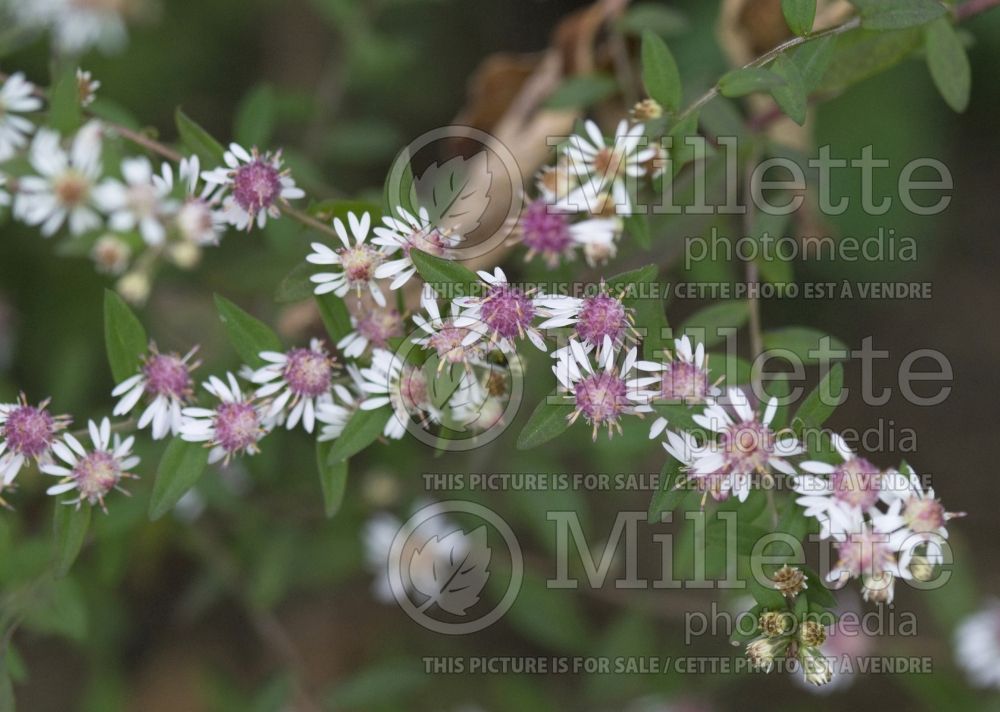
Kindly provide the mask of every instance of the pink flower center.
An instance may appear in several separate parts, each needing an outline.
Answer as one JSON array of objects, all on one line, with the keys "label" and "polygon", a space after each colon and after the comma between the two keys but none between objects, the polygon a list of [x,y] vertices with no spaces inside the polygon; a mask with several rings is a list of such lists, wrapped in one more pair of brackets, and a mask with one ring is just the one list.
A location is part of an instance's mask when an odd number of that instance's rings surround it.
[{"label": "pink flower center", "polygon": [[619,300],[607,295],[602,294],[586,299],[580,311],[578,321],[576,325],[576,331],[582,340],[595,346],[600,346],[603,342],[605,336],[610,337],[612,343],[619,344],[624,335],[627,327],[627,318],[625,308]]},{"label": "pink flower center", "polygon": [[98,502],[114,488],[122,476],[122,471],[119,461],[108,451],[95,451],[88,454],[77,462],[72,471],[71,476],[75,481],[79,492],[82,499],[86,499],[92,504]]},{"label": "pink flower center", "polygon": [[171,398],[181,400],[189,397],[192,393],[192,386],[189,372],[186,364],[178,356],[157,354],[147,360],[142,369],[146,380],[146,392],[155,395],[161,395]]},{"label": "pink flower center", "polygon": [[616,421],[628,404],[626,396],[627,389],[625,381],[616,374],[607,372],[599,372],[577,382],[574,387],[574,394],[577,406],[590,423],[599,424]]},{"label": "pink flower center", "polygon": [[402,336],[402,321],[397,310],[393,309],[376,309],[366,313],[357,320],[357,331],[377,347],[384,348],[388,345],[389,338]]},{"label": "pink flower center", "polygon": [[887,536],[883,534],[876,534],[866,527],[862,532],[850,534],[846,540],[837,544],[839,558],[837,567],[847,571],[853,576],[870,575],[877,576],[888,569],[892,563],[893,555],[887,544]]},{"label": "pink flower center", "polygon": [[271,163],[258,159],[237,168],[233,180],[234,187],[233,194],[236,202],[251,215],[255,215],[259,210],[269,208],[280,195],[281,187],[280,172]]},{"label": "pink flower center", "polygon": [[439,229],[431,227],[411,233],[406,242],[401,248],[408,257],[411,249],[417,249],[423,252],[437,256],[443,256],[450,246],[449,242],[446,237]]},{"label": "pink flower center", "polygon": [[475,355],[476,349],[475,345],[464,346],[462,342],[469,333],[468,329],[455,326],[449,321],[427,339],[429,346],[434,349],[440,359],[452,364],[464,362]]},{"label": "pink flower center", "polygon": [[4,436],[8,446],[14,453],[27,457],[38,458],[48,451],[54,439],[55,427],[54,419],[46,410],[27,405],[23,405],[15,408],[9,413],[4,428]]},{"label": "pink flower center", "polygon": [[239,403],[222,403],[216,408],[215,425],[215,440],[227,453],[233,453],[250,448],[260,439],[261,433],[258,411],[249,403],[241,402]]},{"label": "pink flower center", "polygon": [[530,204],[521,217],[521,231],[523,244],[529,249],[547,256],[556,257],[566,252],[571,248],[573,241],[569,229],[568,217],[561,213],[550,211],[549,205],[546,201],[539,199]]},{"label": "pink flower center", "polygon": [[289,351],[284,372],[284,377],[293,393],[300,396],[315,397],[328,392],[331,386],[332,370],[331,360],[324,354],[310,349],[300,348]]},{"label": "pink flower center", "polygon": [[409,413],[416,413],[424,410],[429,402],[428,387],[426,378],[422,370],[412,366],[405,366],[401,374],[399,384],[399,395],[403,406]]},{"label": "pink flower center", "polygon": [[700,403],[705,401],[709,390],[708,375],[706,371],[689,362],[683,361],[672,361],[667,363],[661,378],[661,395],[664,399],[672,401],[683,401],[687,403]]},{"label": "pink flower center", "polygon": [[360,285],[371,281],[374,277],[375,270],[382,261],[381,253],[366,244],[359,244],[349,248],[342,248],[338,251],[344,271],[349,282],[353,285]]},{"label": "pink flower center", "polygon": [[505,284],[491,286],[481,306],[481,315],[484,323],[500,336],[507,339],[513,339],[523,335],[525,330],[530,326],[534,317],[535,309],[533,302],[522,291]]},{"label": "pink flower center", "polygon": [[935,531],[946,524],[946,516],[943,506],[936,499],[912,497],[904,505],[903,517],[910,529],[917,533],[926,533]]},{"label": "pink flower center", "polygon": [[878,500],[882,478],[881,472],[871,463],[865,459],[858,457],[847,461],[837,468],[831,475],[834,497],[850,505],[865,510],[871,508]]},{"label": "pink flower center", "polygon": [[738,473],[743,474],[765,469],[768,462],[769,456],[774,452],[774,435],[769,428],[758,421],[755,420],[733,424],[721,435],[720,442],[727,460],[731,468]]}]

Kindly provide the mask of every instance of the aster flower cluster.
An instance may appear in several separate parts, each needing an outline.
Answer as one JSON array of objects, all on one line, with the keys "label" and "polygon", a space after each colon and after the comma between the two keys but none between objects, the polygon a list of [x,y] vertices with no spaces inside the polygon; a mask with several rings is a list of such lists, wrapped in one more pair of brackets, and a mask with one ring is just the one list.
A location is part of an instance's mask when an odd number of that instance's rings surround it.
[{"label": "aster flower cluster", "polygon": [[[280,153],[264,153],[232,144],[223,156],[224,166],[203,170],[198,156],[182,157],[176,166],[164,161],[158,168],[146,156],[126,156],[115,170],[108,171],[104,161],[104,143],[115,136],[117,129],[93,118],[68,137],[50,128],[37,126],[32,117],[45,106],[41,91],[17,72],[0,84],[0,207],[10,205],[13,217],[49,238],[63,230],[73,239],[75,253],[89,251],[98,270],[121,278],[117,289],[131,301],[142,302],[148,293],[155,260],[141,256],[165,257],[184,269],[195,266],[204,247],[217,245],[229,227],[241,230],[265,226],[268,217],[278,217],[281,207],[304,196],[283,164]],[[91,103],[100,84],[89,72],[77,70],[78,102],[83,109]]]},{"label": "aster flower cluster", "polygon": [[612,140],[607,140],[598,126],[592,121],[585,121],[583,135],[574,135],[561,147],[554,165],[543,168],[535,178],[537,196],[526,204],[517,225],[518,240],[526,249],[526,261],[538,257],[550,268],[574,257],[579,249],[590,266],[605,264],[616,255],[618,241],[624,229],[623,218],[633,213],[634,203],[633,194],[639,179],[656,177],[651,167],[658,149],[645,146],[644,125],[623,120],[618,125]]}]

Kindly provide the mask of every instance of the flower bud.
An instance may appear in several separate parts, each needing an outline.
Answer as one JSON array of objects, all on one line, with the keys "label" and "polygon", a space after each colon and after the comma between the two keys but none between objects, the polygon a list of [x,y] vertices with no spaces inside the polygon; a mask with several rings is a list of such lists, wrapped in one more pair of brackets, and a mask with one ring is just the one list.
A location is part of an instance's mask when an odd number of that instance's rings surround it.
[{"label": "flower bud", "polygon": [[776,590],[786,597],[793,598],[801,592],[808,588],[805,575],[801,570],[796,567],[791,567],[786,564],[783,567],[773,574],[772,579],[775,590]]},{"label": "flower bud", "polygon": [[657,101],[651,98],[647,98],[635,104],[632,110],[633,117],[638,121],[645,121],[658,119],[663,116],[663,108]]}]

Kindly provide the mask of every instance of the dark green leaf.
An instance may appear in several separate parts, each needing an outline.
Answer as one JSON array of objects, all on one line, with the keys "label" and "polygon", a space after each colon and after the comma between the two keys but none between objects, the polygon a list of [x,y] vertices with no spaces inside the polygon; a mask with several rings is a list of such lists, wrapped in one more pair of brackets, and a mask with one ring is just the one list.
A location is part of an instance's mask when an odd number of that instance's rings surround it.
[{"label": "dark green leaf", "polygon": [[198,156],[201,160],[203,168],[210,169],[224,164],[223,157],[225,150],[223,146],[206,131],[191,119],[178,107],[175,113],[175,122],[181,142],[189,152]]},{"label": "dark green leaf", "polygon": [[923,33],[915,27],[902,30],[886,32],[871,31],[860,29],[837,36],[832,59],[818,89],[827,92],[839,92],[856,83],[882,72],[899,62],[919,46]]},{"label": "dark green leaf", "polygon": [[206,467],[209,450],[203,443],[188,442],[178,438],[168,444],[161,458],[157,471],[149,506],[149,516],[151,520],[157,520],[172,509],[188,490],[196,484]]},{"label": "dark green leaf", "polygon": [[318,305],[322,321],[334,345],[351,331],[351,324],[350,315],[344,300],[331,293],[321,295],[316,295],[315,298]]},{"label": "dark green leaf", "polygon": [[745,323],[749,316],[748,307],[746,301],[735,301],[721,302],[701,309],[684,322],[681,328],[681,333],[690,334],[695,341],[702,341],[708,347],[721,341],[727,336],[719,332],[720,328],[729,327],[737,329]]},{"label": "dark green leaf", "polygon": [[109,363],[114,380],[119,383],[136,374],[138,370],[141,357],[147,352],[148,344],[146,332],[140,321],[120,296],[111,290],[105,290],[104,307],[104,324],[105,344]]},{"label": "dark green leaf", "polygon": [[789,27],[796,35],[804,36],[811,33],[816,13],[816,0],[781,0],[781,6],[785,19]]},{"label": "dark green leaf", "polygon": [[67,574],[78,556],[84,543],[89,525],[92,507],[88,504],[82,504],[78,507],[58,500],[55,509],[54,523],[55,543],[55,568],[57,576],[63,576]]},{"label": "dark green leaf", "polygon": [[379,438],[389,418],[396,416],[389,407],[384,406],[373,410],[366,410],[358,409],[349,420],[340,436],[334,441],[327,457],[327,466],[338,465],[367,447]]},{"label": "dark green leaf", "polygon": [[862,22],[862,27],[869,30],[894,30],[922,25],[942,16],[948,11],[945,5],[937,0],[852,0],[853,4],[859,8]]},{"label": "dark green leaf", "polygon": [[676,488],[678,478],[683,464],[669,456],[661,469],[658,490],[653,494],[649,506],[647,520],[649,524],[655,524],[660,522],[662,512],[671,512],[679,506],[688,490],[683,488]]},{"label": "dark green leaf", "polygon": [[675,59],[664,41],[650,30],[643,32],[642,45],[642,70],[643,82],[648,94],[669,112],[673,112],[679,109],[682,98],[682,87],[680,75]]},{"label": "dark green leaf", "polygon": [[290,271],[283,279],[275,293],[275,302],[285,304],[303,301],[313,296],[314,285],[310,280],[311,275],[316,272],[316,267],[308,262],[303,261]]},{"label": "dark green leaf", "polygon": [[647,31],[651,31],[661,36],[673,36],[681,34],[689,28],[689,24],[685,17],[675,9],[656,2],[645,2],[632,5],[622,18],[619,24],[622,31],[639,37]]},{"label": "dark green leaf", "polygon": [[[799,435],[810,429],[818,429],[832,414],[838,406],[843,386],[843,366],[838,363],[833,366],[816,387],[802,402],[796,411],[794,417]],[[832,397],[836,402],[824,402],[824,398],[829,401]]]},{"label": "dark green leaf", "polygon": [[67,63],[56,80],[50,94],[49,119],[49,125],[64,135],[70,135],[78,130],[82,124],[83,117],[76,75],[76,65]]},{"label": "dark green leaf", "polygon": [[928,25],[925,30],[927,61],[929,69],[935,84],[947,104],[955,111],[961,113],[968,107],[971,88],[971,69],[966,52],[961,40],[948,18],[941,18]]},{"label": "dark green leaf", "polygon": [[411,258],[422,279],[433,287],[442,298],[451,299],[460,296],[473,295],[481,281],[475,273],[457,262],[430,255],[418,250],[411,250]]},{"label": "dark green leaf", "polygon": [[807,93],[801,73],[797,65],[784,55],[778,55],[772,66],[772,71],[785,80],[785,84],[773,88],[771,93],[781,110],[800,126],[805,123],[807,111]]},{"label": "dark green leaf", "polygon": [[550,96],[544,105],[550,108],[585,108],[597,103],[613,95],[617,90],[617,82],[610,76],[602,74],[576,76],[565,80]]},{"label": "dark green leaf", "polygon": [[345,495],[348,473],[348,460],[343,460],[335,464],[329,464],[329,457],[333,442],[316,442],[316,453],[324,504],[325,513],[327,517],[334,517],[340,509]]},{"label": "dark green leaf", "polygon": [[827,36],[803,44],[794,52],[792,59],[798,67],[802,78],[803,85],[807,94],[815,90],[820,84],[829,66],[835,50],[835,37]]},{"label": "dark green leaf", "polygon": [[647,250],[651,248],[651,240],[648,216],[640,213],[636,213],[625,218],[625,230],[634,238],[636,242],[642,249]]},{"label": "dark green leaf", "polygon": [[572,412],[572,408],[568,405],[563,405],[548,402],[557,395],[554,393],[541,401],[535,409],[519,435],[517,441],[517,449],[525,450],[540,446],[565,432],[569,426],[568,418]]},{"label": "dark green leaf", "polygon": [[253,367],[260,367],[264,363],[259,354],[264,351],[282,351],[283,347],[280,339],[266,324],[252,316],[230,301],[216,293],[215,303],[220,318],[224,325],[231,344],[244,362]]},{"label": "dark green leaf", "polygon": [[[789,327],[767,332],[763,335],[763,345],[766,351],[781,350],[790,352],[804,364],[810,364],[820,362],[824,353],[831,351],[846,351],[846,347],[838,340],[820,331],[804,327]],[[847,354],[842,354],[837,358],[846,358]]]},{"label": "dark green leaf", "polygon": [[258,85],[244,97],[238,107],[234,123],[234,130],[233,134],[237,142],[244,146],[264,146],[269,142],[274,131],[276,120],[276,98],[274,90],[270,85]]},{"label": "dark green leaf", "polygon": [[727,97],[739,97],[755,92],[769,92],[778,87],[782,86],[787,82],[784,78],[765,68],[757,67],[751,67],[730,71],[719,80],[718,87],[721,94]]}]

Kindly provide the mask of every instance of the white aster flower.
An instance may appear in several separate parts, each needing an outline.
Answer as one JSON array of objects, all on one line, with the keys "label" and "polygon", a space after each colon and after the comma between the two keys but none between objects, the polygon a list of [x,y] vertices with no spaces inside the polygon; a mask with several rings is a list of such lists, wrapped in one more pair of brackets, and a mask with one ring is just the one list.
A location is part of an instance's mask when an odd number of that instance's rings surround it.
[{"label": "white aster flower", "polygon": [[22,24],[51,30],[53,44],[60,53],[74,55],[82,53],[95,46],[105,52],[113,52],[121,49],[128,39],[123,14],[127,7],[123,0],[13,0],[12,9]]},{"label": "white aster flower", "polygon": [[[660,390],[656,399],[671,402],[679,402],[691,406],[709,403],[721,395],[722,391],[718,386],[722,378],[713,383],[710,379],[709,358],[705,351],[704,344],[700,342],[693,348],[689,337],[686,335],[674,340],[674,354],[661,366],[662,370]],[[667,419],[660,417],[653,422],[649,435],[651,439],[660,435],[665,429],[668,423]]]},{"label": "white aster flower", "polygon": [[461,309],[460,316],[452,322],[456,327],[470,328],[462,345],[468,346],[487,340],[486,348],[491,348],[495,345],[506,354],[515,351],[515,341],[526,338],[540,350],[547,351],[547,346],[543,336],[534,323],[537,317],[550,317],[552,309],[563,305],[563,298],[536,294],[511,285],[502,269],[497,266],[492,274],[486,271],[477,272],[484,284],[484,295],[474,297],[461,297],[453,300]]},{"label": "white aster flower", "polygon": [[371,226],[371,215],[366,212],[360,218],[352,212],[348,214],[349,234],[341,218],[334,218],[333,226],[344,247],[334,249],[318,242],[312,243],[313,252],[307,256],[307,261],[313,264],[337,266],[339,271],[313,274],[310,279],[315,285],[314,292],[318,294],[333,293],[342,299],[353,289],[360,300],[363,289],[367,289],[378,306],[386,307],[386,298],[376,280],[376,270],[384,262],[385,252],[366,243]]},{"label": "white aster flower", "polygon": [[434,352],[438,359],[438,371],[453,365],[461,364],[465,366],[482,363],[485,353],[482,344],[477,342],[467,343],[472,332],[477,330],[481,337],[486,328],[482,323],[476,322],[463,326],[456,326],[456,322],[460,319],[460,308],[452,301],[450,317],[442,318],[433,288],[426,284],[421,293],[421,303],[426,314],[415,313],[412,318],[414,323],[423,334],[412,338],[413,343]]},{"label": "white aster flower", "polygon": [[452,249],[458,245],[462,238],[448,230],[439,228],[432,224],[427,210],[421,206],[416,217],[402,207],[396,207],[398,217],[388,216],[383,217],[383,226],[376,226],[373,231],[376,236],[371,242],[382,247],[386,256],[392,256],[399,252],[403,253],[394,259],[388,260],[378,266],[375,271],[375,277],[379,279],[392,278],[390,289],[395,290],[406,284],[416,271],[410,253],[413,248],[437,257],[450,258]]},{"label": "white aster flower", "polygon": [[361,309],[360,315],[351,314],[351,320],[352,330],[337,342],[337,347],[347,358],[356,358],[360,356],[371,346],[384,349],[388,348],[390,339],[403,336],[403,321],[398,311],[394,308]]},{"label": "white aster flower", "polygon": [[59,133],[46,129],[39,130],[32,142],[29,156],[31,165],[38,175],[21,176],[14,205],[14,216],[29,225],[39,226],[43,236],[50,237],[67,222],[72,235],[79,235],[99,227],[102,221],[94,207],[94,189],[101,174],[101,124],[92,120],[81,128],[74,138],[68,154],[62,147]]},{"label": "white aster flower", "polygon": [[195,397],[191,373],[201,363],[192,360],[197,350],[196,346],[183,356],[175,353],[161,354],[155,344],[150,344],[149,353],[144,356],[138,373],[123,381],[114,388],[112,396],[120,398],[113,411],[114,416],[123,416],[132,411],[145,395],[147,403],[137,422],[138,430],[150,426],[153,439],[161,439],[169,435],[180,435],[184,421],[181,409]]},{"label": "white aster flower", "polygon": [[127,269],[132,255],[132,249],[130,245],[118,236],[113,234],[104,234],[97,240],[91,250],[90,254],[97,270],[102,273],[115,276],[120,275]]},{"label": "white aster flower", "polygon": [[383,349],[373,350],[371,366],[360,370],[363,381],[360,388],[369,396],[359,405],[362,410],[373,410],[389,404],[393,412],[385,426],[383,434],[392,439],[401,439],[411,418],[417,418],[421,424],[441,422],[441,412],[431,403],[430,388],[426,374],[420,367],[405,363],[398,355]]},{"label": "white aster flower", "polygon": [[309,348],[296,348],[284,353],[267,351],[260,353],[260,358],[268,363],[253,372],[249,380],[260,385],[255,394],[260,399],[273,397],[267,415],[268,419],[284,420],[287,429],[292,429],[301,421],[305,430],[311,433],[314,429],[318,407],[330,399],[334,371],[336,364],[319,339],[312,339]]},{"label": "white aster flower", "polygon": [[797,498],[797,503],[805,508],[805,514],[818,520],[821,525],[821,536],[826,539],[834,533],[857,531],[865,516],[877,513],[876,505],[889,499],[885,487],[886,475],[868,460],[855,454],[840,435],[831,432],[831,441],[842,462],[836,465],[809,460],[799,463],[799,468],[810,474],[794,476],[793,490],[804,496]]},{"label": "white aster flower", "polygon": [[283,166],[281,152],[260,154],[255,146],[249,151],[233,142],[223,156],[226,166],[202,173],[202,177],[207,183],[221,187],[222,213],[227,221],[238,229],[249,230],[256,224],[260,229],[266,225],[267,217],[278,218],[281,213],[280,207],[288,201],[304,197],[305,193],[297,187],[288,169]]},{"label": "white aster flower", "polygon": [[1,489],[13,481],[25,463],[32,460],[40,465],[49,463],[51,456],[51,449],[59,433],[72,421],[68,415],[52,415],[48,410],[49,400],[47,399],[35,406],[29,405],[23,393],[17,402],[0,404],[0,475]]},{"label": "white aster flower", "polygon": [[259,452],[259,442],[267,432],[268,421],[265,416],[265,405],[258,402],[254,395],[243,393],[234,375],[228,372],[226,381],[212,375],[202,387],[220,401],[214,409],[198,407],[183,408],[184,421],[181,427],[181,436],[184,440],[203,443],[212,448],[207,461],[214,463],[222,460],[226,465],[235,456],[241,453],[253,455]]},{"label": "white aster flower", "polygon": [[[152,164],[146,157],[125,158],[120,166],[124,182],[115,178],[108,178],[94,190],[95,200],[100,209],[109,215],[109,227],[115,231],[126,232],[137,228],[144,241],[150,245],[158,245],[164,242],[166,235],[165,218],[176,210],[176,205],[169,199],[170,187],[164,180],[155,180]],[[165,171],[170,171],[168,166]]]},{"label": "white aster flower", "polygon": [[826,576],[827,581],[843,583],[852,578],[861,578],[863,600],[883,603],[893,603],[894,587],[896,578],[913,579],[907,565],[901,565],[900,556],[901,547],[906,543],[907,535],[906,531],[886,532],[869,522],[862,522],[854,531],[832,533],[832,538],[837,542],[835,546],[839,558]]},{"label": "white aster flower", "polygon": [[592,346],[585,346],[576,340],[571,340],[566,348],[559,350],[553,369],[562,391],[575,407],[568,417],[571,424],[582,415],[592,427],[592,436],[595,441],[599,428],[606,427],[610,438],[615,430],[621,433],[621,417],[627,415],[640,415],[651,411],[649,403],[656,392],[648,388],[659,381],[659,375],[640,375],[659,371],[659,364],[637,359],[637,348],[633,347],[627,351],[621,364],[617,363],[616,353],[610,344],[610,337],[605,337],[606,343],[596,367],[591,362]]},{"label": "white aster flower", "polygon": [[10,75],[0,88],[0,162],[6,161],[26,145],[28,136],[34,131],[34,124],[29,120],[17,114],[36,112],[42,108],[42,100],[37,94],[36,87],[26,80],[24,73],[18,72]]},{"label": "white aster flower", "polygon": [[954,639],[956,660],[965,671],[972,684],[981,688],[991,688],[1000,690],[1000,601],[993,600],[987,606],[964,619],[957,627]]},{"label": "white aster flower", "polygon": [[41,472],[62,478],[60,482],[46,489],[48,495],[58,495],[76,489],[78,498],[67,503],[79,506],[85,501],[92,505],[99,505],[106,513],[105,498],[113,489],[128,494],[120,485],[122,478],[137,478],[129,471],[140,463],[140,458],[131,454],[135,439],[133,435],[123,440],[116,432],[112,440],[110,420],[105,417],[99,424],[92,420],[87,425],[92,446],[89,452],[72,434],[66,433],[61,440],[53,444],[52,451],[63,464],[52,462],[41,465]]},{"label": "white aster flower", "polygon": [[[322,442],[333,440],[340,436],[347,423],[357,410],[360,398],[345,386],[339,383],[333,385],[333,397],[319,403],[316,408],[316,420],[322,424],[318,440]],[[347,369],[355,385],[359,386],[363,379],[354,364],[347,364]]]},{"label": "white aster flower", "polygon": [[[219,184],[207,183],[202,184],[199,156],[194,155],[181,159],[177,171],[177,182],[184,190],[184,202],[176,209],[175,220],[177,229],[184,240],[198,246],[218,245],[228,226],[227,218],[219,208],[219,201],[215,194]],[[161,174],[153,177],[153,181],[168,194],[173,194],[175,183],[174,173],[171,164],[164,163]]]},{"label": "white aster flower", "polygon": [[716,500],[724,500],[734,493],[741,502],[748,497],[752,481],[755,476],[770,478],[776,472],[791,475],[796,473],[786,458],[802,453],[802,447],[790,433],[774,432],[769,425],[777,412],[777,399],[772,397],[760,416],[752,409],[745,393],[737,388],[729,388],[727,392],[728,405],[734,411],[735,419],[721,403],[710,403],[702,414],[692,416],[696,423],[707,430],[717,434],[717,438],[701,445],[688,433],[667,431],[667,441],[663,446],[671,455],[686,466],[686,481],[694,481],[704,493],[703,504],[709,492]]},{"label": "white aster flower", "polygon": [[644,128],[642,124],[635,124],[630,127],[628,121],[623,120],[618,124],[612,143],[608,145],[602,132],[594,122],[588,120],[584,126],[587,137],[575,135],[570,138],[563,150],[570,163],[570,170],[581,179],[581,185],[572,191],[560,203],[577,209],[599,214],[607,212],[606,205],[595,201],[608,191],[613,201],[613,207],[618,214],[631,214],[632,206],[628,182],[641,176],[645,170],[643,164],[655,156],[655,152],[649,148],[641,148]]}]

